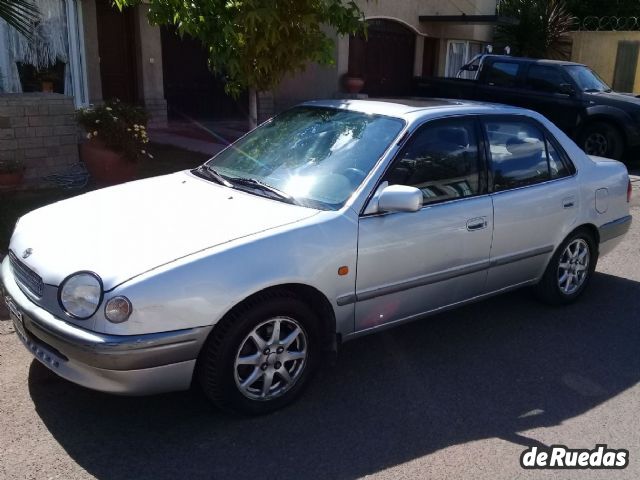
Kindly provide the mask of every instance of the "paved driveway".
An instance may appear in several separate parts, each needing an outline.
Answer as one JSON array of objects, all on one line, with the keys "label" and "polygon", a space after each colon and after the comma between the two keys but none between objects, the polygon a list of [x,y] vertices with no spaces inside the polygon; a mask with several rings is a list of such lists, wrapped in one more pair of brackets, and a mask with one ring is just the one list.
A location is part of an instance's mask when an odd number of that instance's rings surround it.
[{"label": "paved driveway", "polygon": [[[592,449],[598,442],[630,450],[630,466],[624,471],[562,471],[562,478],[640,478],[640,221],[636,220],[624,244],[610,256],[602,259],[586,297],[574,306],[557,309],[538,304],[527,291],[520,291],[347,344],[335,368],[324,369],[298,404],[270,416],[252,419],[227,418],[214,410],[196,393],[182,393],[144,398],[122,398],[84,390],[56,377],[29,356],[17,340],[8,321],[0,321],[0,478],[91,478],[108,479],[245,478],[258,479],[285,478],[354,479],[369,475],[375,478],[472,478],[477,479],[556,478],[560,472],[524,472],[519,465],[520,454],[527,446],[559,444]],[[640,179],[637,180],[633,214],[640,220]]]}]

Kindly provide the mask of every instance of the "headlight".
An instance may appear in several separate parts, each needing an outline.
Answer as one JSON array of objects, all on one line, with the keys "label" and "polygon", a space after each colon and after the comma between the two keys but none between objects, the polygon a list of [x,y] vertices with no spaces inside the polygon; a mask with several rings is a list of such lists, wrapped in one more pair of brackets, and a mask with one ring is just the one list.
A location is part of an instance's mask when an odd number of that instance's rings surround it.
[{"label": "headlight", "polygon": [[132,305],[128,298],[121,296],[117,296],[106,302],[105,309],[105,316],[111,323],[121,323],[127,321],[132,312]]},{"label": "headlight", "polygon": [[59,302],[64,311],[71,316],[78,319],[86,319],[92,316],[97,310],[102,300],[103,291],[102,287],[102,283],[98,276],[89,272],[79,272],[68,277],[63,282],[59,290]]}]

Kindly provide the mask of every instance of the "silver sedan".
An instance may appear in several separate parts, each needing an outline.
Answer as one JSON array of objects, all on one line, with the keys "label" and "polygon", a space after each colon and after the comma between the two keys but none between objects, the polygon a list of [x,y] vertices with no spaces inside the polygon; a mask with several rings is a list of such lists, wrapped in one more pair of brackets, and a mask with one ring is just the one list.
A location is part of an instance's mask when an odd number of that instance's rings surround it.
[{"label": "silver sedan", "polygon": [[552,304],[570,304],[584,293],[600,256],[615,248],[629,228],[630,181],[623,163],[587,156],[547,119],[533,112],[502,106],[434,100],[430,101],[313,101],[294,108],[263,124],[199,168],[96,191],[31,212],[18,220],[2,270],[4,295],[20,339],[39,361],[66,379],[93,389],[122,394],[148,394],[189,388],[197,380],[210,400],[224,409],[252,414],[269,412],[292,402],[302,391],[316,368],[344,341],[523,286],[532,286],[541,299]]}]

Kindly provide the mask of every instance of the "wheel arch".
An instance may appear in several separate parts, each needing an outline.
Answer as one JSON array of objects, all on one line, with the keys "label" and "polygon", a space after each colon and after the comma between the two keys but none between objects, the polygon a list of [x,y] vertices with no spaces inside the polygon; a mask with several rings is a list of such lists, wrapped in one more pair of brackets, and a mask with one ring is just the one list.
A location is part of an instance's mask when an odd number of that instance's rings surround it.
[{"label": "wheel arch", "polygon": [[596,114],[589,115],[580,126],[576,138],[578,141],[583,136],[586,129],[592,125],[598,123],[603,123],[609,125],[617,130],[621,135],[625,143],[625,149],[629,142],[629,136],[626,130],[624,120],[613,115],[604,113],[594,113]]},{"label": "wheel arch", "polygon": [[308,305],[316,314],[320,323],[319,327],[321,334],[321,345],[326,354],[336,350],[337,345],[336,319],[334,310],[329,300],[321,291],[314,287],[306,284],[298,283],[286,283],[270,286],[253,293],[237,303],[226,312],[216,324],[210,334],[228,317],[233,315],[237,311],[247,307],[252,304],[258,303],[278,294],[287,293],[296,297]]}]

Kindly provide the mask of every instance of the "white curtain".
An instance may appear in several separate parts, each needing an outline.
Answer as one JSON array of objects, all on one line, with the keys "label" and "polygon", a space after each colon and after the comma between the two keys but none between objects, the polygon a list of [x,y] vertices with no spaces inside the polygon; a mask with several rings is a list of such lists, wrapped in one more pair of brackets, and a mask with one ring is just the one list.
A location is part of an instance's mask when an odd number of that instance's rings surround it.
[{"label": "white curtain", "polygon": [[455,77],[460,68],[464,65],[467,55],[467,43],[462,41],[450,41],[448,45],[447,60],[447,64],[446,77]]},{"label": "white curtain", "polygon": [[33,28],[32,37],[30,41],[0,20],[0,91],[11,92],[21,92],[22,88],[18,74],[17,62],[28,64],[40,69],[46,68],[53,65],[58,61],[65,63],[64,94],[73,94],[72,78],[69,66],[69,43],[65,0],[32,0],[40,10],[41,20]]}]

